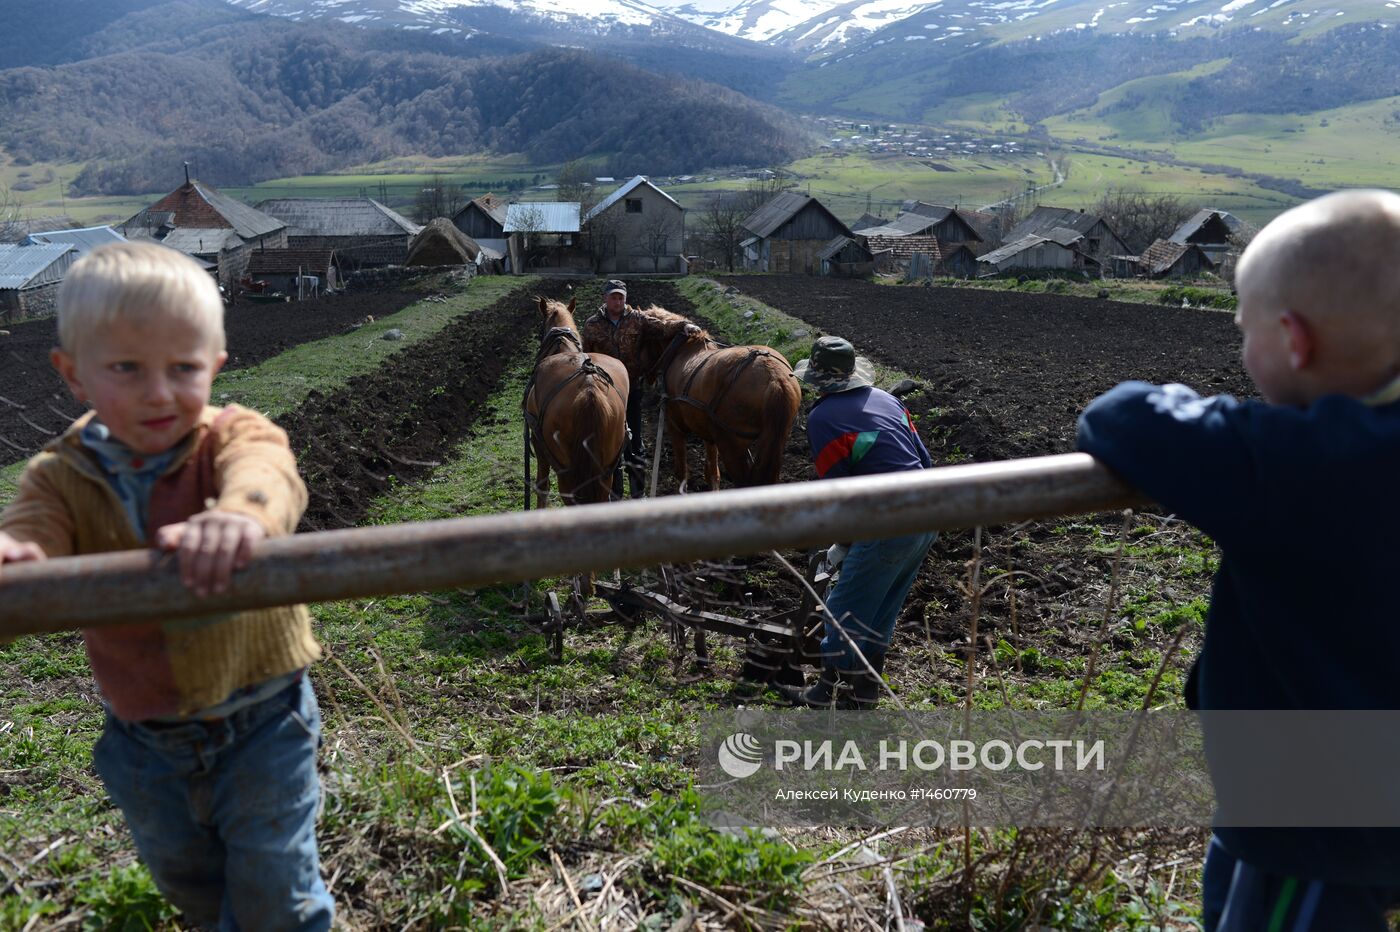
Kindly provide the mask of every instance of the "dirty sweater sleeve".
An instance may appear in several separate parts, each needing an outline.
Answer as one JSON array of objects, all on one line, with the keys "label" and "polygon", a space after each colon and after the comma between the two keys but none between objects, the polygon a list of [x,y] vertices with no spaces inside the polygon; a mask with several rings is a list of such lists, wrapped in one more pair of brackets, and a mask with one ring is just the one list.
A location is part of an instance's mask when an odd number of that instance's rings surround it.
[{"label": "dirty sweater sleeve", "polygon": [[1154,385],[1142,382],[1125,382],[1091,402],[1078,419],[1078,448],[1094,456],[1130,484],[1222,543],[1249,529],[1257,512],[1258,476],[1250,445],[1251,406],[1224,395],[1204,398],[1182,384]]},{"label": "dirty sweater sleeve", "polygon": [[219,496],[216,507],[220,510],[244,514],[258,521],[270,537],[292,534],[307,506],[307,490],[299,474],[285,431],[257,412],[233,405],[223,410],[212,424],[213,438],[218,446],[214,461]]},{"label": "dirty sweater sleeve", "polygon": [[48,558],[71,556],[75,549],[76,524],[66,501],[52,480],[52,470],[61,464],[52,453],[42,453],[32,459],[21,476],[17,494],[0,516],[0,530],[21,541],[37,543]]}]

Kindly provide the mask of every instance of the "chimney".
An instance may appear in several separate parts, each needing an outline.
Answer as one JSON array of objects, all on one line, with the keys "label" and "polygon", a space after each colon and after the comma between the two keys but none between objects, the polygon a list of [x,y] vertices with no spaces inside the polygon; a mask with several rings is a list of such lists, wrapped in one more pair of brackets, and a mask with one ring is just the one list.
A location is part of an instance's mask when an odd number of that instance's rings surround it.
[{"label": "chimney", "polygon": [[185,161],[183,164],[184,169],[185,181],[185,185],[187,188],[190,184],[189,162]]}]

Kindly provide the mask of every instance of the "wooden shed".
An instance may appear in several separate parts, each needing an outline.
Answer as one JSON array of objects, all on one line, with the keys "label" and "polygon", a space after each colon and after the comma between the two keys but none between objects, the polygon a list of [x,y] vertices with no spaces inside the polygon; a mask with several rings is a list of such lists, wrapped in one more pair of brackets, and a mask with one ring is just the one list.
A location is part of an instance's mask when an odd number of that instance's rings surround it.
[{"label": "wooden shed", "polygon": [[57,291],[70,266],[78,257],[78,250],[70,243],[23,245],[0,244],[0,323],[12,323],[34,317],[49,316],[55,312]]},{"label": "wooden shed", "polygon": [[816,254],[822,264],[821,274],[842,277],[862,277],[870,274],[874,269],[874,257],[867,245],[858,238],[843,236],[837,236]]},{"label": "wooden shed", "polygon": [[819,274],[822,270],[822,261],[818,255],[839,236],[855,239],[855,234],[827,208],[812,196],[791,192],[783,192],[774,197],[743,221],[742,226],[752,235],[742,243],[745,268],[753,271]]}]

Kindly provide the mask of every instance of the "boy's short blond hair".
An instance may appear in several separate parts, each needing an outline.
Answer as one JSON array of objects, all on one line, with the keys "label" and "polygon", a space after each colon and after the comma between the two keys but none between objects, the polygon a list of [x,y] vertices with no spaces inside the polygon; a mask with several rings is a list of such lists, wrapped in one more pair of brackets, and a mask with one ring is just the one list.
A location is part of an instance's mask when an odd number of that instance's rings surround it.
[{"label": "boy's short blond hair", "polygon": [[76,354],[87,334],[101,327],[119,322],[145,322],[164,317],[188,321],[208,331],[215,353],[224,351],[223,301],[212,277],[191,258],[175,250],[150,243],[126,242],[100,247],[76,263],[64,278],[57,298],[57,322],[60,345],[67,353]]}]

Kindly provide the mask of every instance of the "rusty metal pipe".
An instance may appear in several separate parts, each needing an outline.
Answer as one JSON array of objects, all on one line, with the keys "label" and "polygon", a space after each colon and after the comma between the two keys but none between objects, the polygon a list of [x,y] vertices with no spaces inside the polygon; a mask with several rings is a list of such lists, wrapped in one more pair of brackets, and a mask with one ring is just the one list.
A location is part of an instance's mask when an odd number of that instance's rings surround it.
[{"label": "rusty metal pipe", "polygon": [[904,534],[1109,510],[1144,504],[1146,500],[1086,454],[1068,454],[877,476],[782,485],[518,513],[303,534],[263,542],[225,594],[199,599],[181,584],[173,557],[145,550],[69,558],[0,567],[0,636],[192,617],[273,605],[502,584],[619,567],[641,567]]}]

